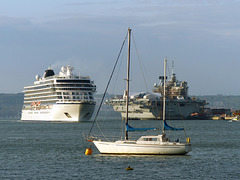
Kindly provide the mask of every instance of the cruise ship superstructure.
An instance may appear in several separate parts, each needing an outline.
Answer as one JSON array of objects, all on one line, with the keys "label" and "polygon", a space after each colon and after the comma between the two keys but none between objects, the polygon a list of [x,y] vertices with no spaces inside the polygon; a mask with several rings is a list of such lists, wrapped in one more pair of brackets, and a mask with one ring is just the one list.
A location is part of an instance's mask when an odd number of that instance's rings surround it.
[{"label": "cruise ship superstructure", "polygon": [[[201,100],[197,98],[190,98],[188,95],[188,89],[187,82],[183,81],[177,81],[176,76],[173,72],[170,79],[171,80],[166,81],[166,119],[185,119],[189,118],[192,113],[197,113],[201,111],[204,107],[207,104],[205,100]],[[153,93],[147,92],[142,92],[131,96],[129,102],[129,118],[139,120],[158,119],[162,119],[163,99],[162,97],[164,84],[163,81],[163,76],[159,76],[160,82],[159,84],[154,84]],[[125,95],[121,96],[117,96],[113,98],[106,101],[106,104],[111,105],[115,111],[120,112],[123,118],[125,117],[126,107],[125,105],[126,97]]]},{"label": "cruise ship superstructure", "polygon": [[92,81],[89,76],[83,77],[75,75],[74,76],[72,72],[73,68],[69,66],[63,66],[60,71],[59,74],[55,74],[51,68],[47,69],[41,78],[38,74],[36,77],[36,80],[33,85],[31,85],[24,87],[24,104],[22,109],[22,113],[21,120],[38,121],[56,121],[71,122],[88,121],[92,116],[96,103],[93,96],[96,91],[96,87]]}]

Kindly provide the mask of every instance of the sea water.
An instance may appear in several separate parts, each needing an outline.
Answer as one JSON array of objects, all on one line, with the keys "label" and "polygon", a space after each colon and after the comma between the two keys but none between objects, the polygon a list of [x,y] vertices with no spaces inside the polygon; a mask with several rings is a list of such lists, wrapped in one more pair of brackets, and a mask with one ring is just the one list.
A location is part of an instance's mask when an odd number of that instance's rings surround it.
[{"label": "sea water", "polygon": [[[191,138],[192,150],[188,155],[180,156],[138,156],[134,155],[130,156],[120,155],[101,155],[93,145],[92,148],[94,153],[90,156],[85,156],[85,150],[91,145],[83,138],[83,133],[88,134],[92,122],[74,123],[54,123],[32,122],[23,122],[16,120],[4,120],[0,122],[0,178],[3,179],[100,179],[240,179],[240,173],[239,169],[240,165],[240,123],[231,123],[221,120],[216,121],[212,120],[173,121],[174,126],[185,127],[187,136]],[[117,119],[108,119],[103,122],[103,132],[117,135],[120,130],[121,120]],[[161,122],[158,121],[129,121],[132,125],[140,127],[146,126],[153,127]],[[130,171],[125,170],[129,165],[134,169]],[[96,129],[92,129],[98,133],[102,133]],[[96,127],[101,126],[96,122]],[[172,131],[170,135],[175,133]]]}]

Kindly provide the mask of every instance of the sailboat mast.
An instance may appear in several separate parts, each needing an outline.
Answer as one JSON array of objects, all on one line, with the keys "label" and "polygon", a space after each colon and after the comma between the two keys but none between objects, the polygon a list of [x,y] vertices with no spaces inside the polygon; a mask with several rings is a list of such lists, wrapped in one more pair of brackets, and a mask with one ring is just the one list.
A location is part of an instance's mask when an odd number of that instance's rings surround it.
[{"label": "sailboat mast", "polygon": [[166,68],[167,58],[165,58],[164,61],[164,84],[163,99],[163,123],[162,130],[164,135],[165,133],[164,126],[165,118],[166,104],[166,99],[165,101],[166,97]]},{"label": "sailboat mast", "polygon": [[129,108],[128,110],[129,100],[129,87],[130,71],[130,51],[131,35],[131,30],[132,29],[128,28],[128,51],[127,66],[127,81],[126,96],[126,114],[125,125],[126,123],[125,128],[125,140],[128,140],[128,133],[126,125],[128,124],[128,112]]}]

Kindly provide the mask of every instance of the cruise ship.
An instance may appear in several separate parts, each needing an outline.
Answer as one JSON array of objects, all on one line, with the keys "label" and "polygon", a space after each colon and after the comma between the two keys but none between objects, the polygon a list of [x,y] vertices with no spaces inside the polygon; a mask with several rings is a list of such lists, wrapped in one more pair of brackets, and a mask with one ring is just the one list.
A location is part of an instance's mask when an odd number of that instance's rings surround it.
[{"label": "cruise ship", "polygon": [[[166,81],[166,118],[175,120],[180,119],[186,119],[191,118],[191,114],[199,113],[204,110],[204,106],[208,104],[205,100],[201,100],[197,98],[192,97],[192,98],[188,96],[188,86],[186,81],[177,81],[176,74],[172,73],[170,80]],[[129,100],[129,119],[141,120],[162,119],[163,101],[163,89],[164,85],[163,80],[163,76],[159,76],[160,82],[159,84],[155,83],[152,93],[148,92],[142,92],[131,96]],[[121,113],[122,118],[124,118],[126,114],[126,105],[125,107],[126,99],[126,95],[121,96],[116,96],[113,98],[106,101],[105,103],[112,106],[114,110]]]},{"label": "cruise ship", "polygon": [[36,75],[36,80],[33,85],[31,85],[24,87],[24,102],[22,110],[21,120],[28,121],[48,121],[71,122],[87,121],[91,118],[95,108],[96,103],[93,96],[96,91],[96,86],[89,76],[84,77],[75,75],[72,72],[73,68],[69,66],[63,66],[60,71],[59,74],[55,74],[53,70],[49,67],[44,73],[41,78],[40,75]]}]

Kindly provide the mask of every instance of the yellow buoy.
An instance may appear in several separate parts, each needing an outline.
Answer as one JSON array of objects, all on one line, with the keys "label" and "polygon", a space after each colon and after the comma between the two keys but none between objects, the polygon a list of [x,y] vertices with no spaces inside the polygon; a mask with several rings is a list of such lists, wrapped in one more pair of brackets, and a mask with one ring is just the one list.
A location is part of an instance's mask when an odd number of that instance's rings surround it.
[{"label": "yellow buoy", "polygon": [[190,143],[190,138],[189,137],[186,139],[187,143]]},{"label": "yellow buoy", "polygon": [[125,169],[128,170],[133,170],[133,168],[129,166]]},{"label": "yellow buoy", "polygon": [[92,150],[93,149],[89,148],[87,150],[86,148],[85,155],[92,155]]}]

